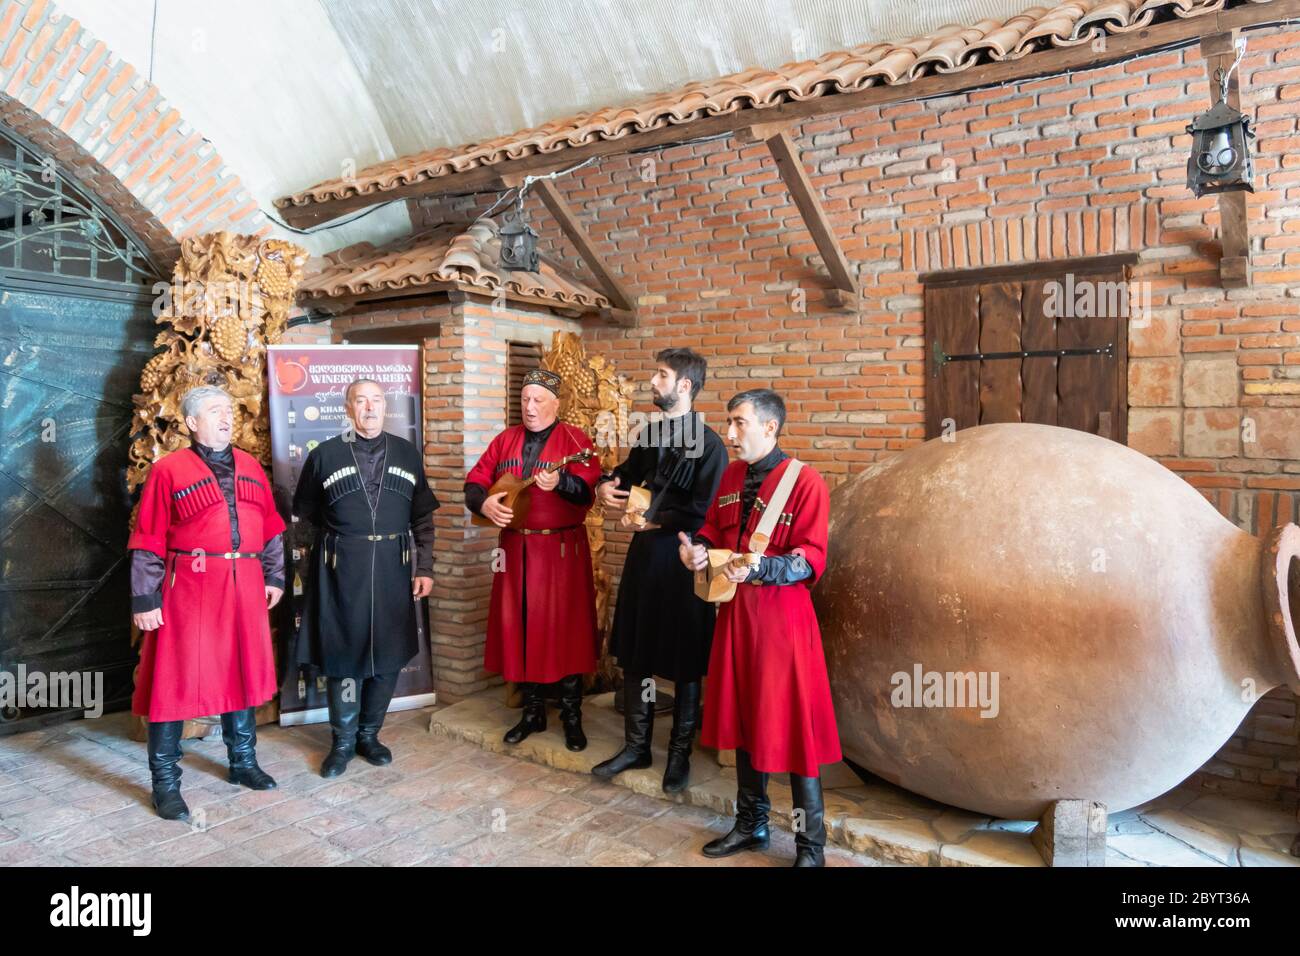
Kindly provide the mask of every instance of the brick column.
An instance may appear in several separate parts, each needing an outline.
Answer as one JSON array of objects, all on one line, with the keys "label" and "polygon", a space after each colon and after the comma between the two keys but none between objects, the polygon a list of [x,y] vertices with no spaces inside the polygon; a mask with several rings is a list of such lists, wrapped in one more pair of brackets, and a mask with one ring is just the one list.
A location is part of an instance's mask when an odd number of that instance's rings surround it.
[{"label": "brick column", "polygon": [[500,307],[460,297],[443,324],[441,338],[429,341],[426,351],[426,412],[427,430],[426,467],[442,506],[438,514],[438,542],[435,553],[437,577],[431,603],[435,683],[441,701],[455,701],[499,682],[501,677],[484,672],[482,663],[492,582],[492,557],[497,544],[497,531],[471,525],[462,490],[464,478],[495,435],[505,427],[507,402],[518,398],[507,394],[507,342],[530,341],[549,347],[554,330],[580,331],[579,323],[544,312]]}]

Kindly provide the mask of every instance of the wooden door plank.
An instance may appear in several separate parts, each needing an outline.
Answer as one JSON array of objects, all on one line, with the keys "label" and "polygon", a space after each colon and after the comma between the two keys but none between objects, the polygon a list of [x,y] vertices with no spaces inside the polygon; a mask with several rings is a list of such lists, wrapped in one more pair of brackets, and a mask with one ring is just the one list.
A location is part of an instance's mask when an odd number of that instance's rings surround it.
[{"label": "wooden door plank", "polygon": [[[1017,282],[1002,282],[979,286],[979,352],[1005,352],[1021,350],[1021,284]],[[1022,359],[992,359],[979,362],[979,424],[1021,421]]]},{"label": "wooden door plank", "polygon": [[[1052,356],[1024,359],[1022,371],[1022,420],[1030,423],[1058,425],[1058,398],[1057,394],[1058,360]],[[1045,307],[1045,289],[1049,280],[1034,280],[1023,283],[1021,296],[1022,316],[1022,342],[1024,350],[1045,350],[1058,348],[1056,320]]]},{"label": "wooden door plank", "polygon": [[1142,309],[1148,304],[1149,298],[1131,295],[1132,274],[1128,266],[1117,269],[1111,280],[1123,283],[1125,305],[1121,313],[1116,315],[1111,336],[1114,346],[1115,357],[1112,363],[1110,396],[1112,416],[1112,430],[1108,437],[1121,444],[1127,444],[1128,403],[1128,335],[1132,323],[1137,320],[1150,321],[1150,315],[1144,317],[1130,314],[1132,308]]},{"label": "wooden door plank", "polygon": [[[1113,355],[1067,356],[1059,359],[1057,389],[1059,398],[1058,425],[1097,434],[1100,429],[1102,411],[1112,412],[1111,427],[1115,425],[1113,416],[1117,360]],[[1122,274],[1103,273],[1077,277],[1062,276],[1059,280],[1063,292],[1056,298],[1062,307],[1057,323],[1057,341],[1060,348],[1095,348],[1110,344],[1114,346],[1116,307],[1107,291],[1109,284],[1122,279]],[[1091,283],[1091,289],[1085,289],[1083,283]]]},{"label": "wooden door plank", "polygon": [[936,368],[935,343],[947,354],[963,354],[977,351],[979,346],[978,286],[962,286],[925,289],[925,306],[927,369],[925,401],[927,439],[944,434],[944,421],[951,418],[957,429],[976,426],[979,420],[979,363],[972,361],[948,363]]}]

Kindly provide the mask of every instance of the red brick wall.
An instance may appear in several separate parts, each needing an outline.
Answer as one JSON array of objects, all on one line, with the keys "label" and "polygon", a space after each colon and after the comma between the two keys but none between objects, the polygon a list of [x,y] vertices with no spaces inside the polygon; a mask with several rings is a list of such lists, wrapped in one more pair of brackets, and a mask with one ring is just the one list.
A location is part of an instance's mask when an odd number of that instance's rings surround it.
[{"label": "red brick wall", "polygon": [[443,325],[441,338],[427,348],[426,414],[437,433],[427,432],[426,461],[432,486],[443,505],[439,512],[436,584],[431,606],[435,683],[441,700],[454,701],[500,681],[500,676],[485,673],[482,664],[492,577],[492,557],[497,541],[497,531],[471,525],[464,506],[463,481],[492,438],[506,426],[506,402],[518,398],[507,394],[507,341],[538,342],[548,349],[555,330],[580,331],[579,323],[539,310],[497,306],[471,299],[455,307],[452,320]]},{"label": "red brick wall", "polygon": [[165,269],[178,253],[177,239],[221,229],[262,236],[272,225],[209,141],[192,128],[154,85],[49,0],[0,0],[0,121],[38,145],[99,196],[132,228]]},{"label": "red brick wall", "polygon": [[[1249,289],[1223,290],[1218,279],[1217,200],[1193,197],[1185,185],[1189,120],[1210,104],[1204,64],[1196,48],[1145,57],[1109,67],[934,100],[867,109],[805,123],[792,132],[847,255],[860,278],[862,300],[855,312],[836,311],[824,301],[829,279],[765,147],[725,139],[600,160],[556,182],[607,258],[639,298],[639,323],[633,331],[588,327],[587,347],[608,356],[643,389],[657,348],[690,343],[710,360],[710,380],[699,406],[717,423],[727,396],[744,387],[773,386],[784,394],[792,411],[782,444],[836,481],[923,439],[923,322],[920,271],[1132,250],[1141,255],[1133,277],[1150,284],[1152,320],[1130,332],[1130,444],[1181,474],[1228,516],[1252,532],[1295,517],[1300,469],[1300,302],[1292,292],[1300,276],[1300,136],[1295,123],[1300,90],[1300,29],[1252,32],[1241,72],[1243,103],[1256,122],[1256,193],[1249,199],[1254,282]],[[1296,698],[1282,689],[1259,704],[1221,754],[1196,777],[1203,787],[1294,804],[1297,794]],[[419,218],[433,223],[480,210],[494,198],[424,203]],[[529,202],[553,255],[586,272],[535,199]],[[610,548],[614,574],[624,552],[616,532]],[[1254,423],[1254,441],[1242,442],[1243,419]]]}]

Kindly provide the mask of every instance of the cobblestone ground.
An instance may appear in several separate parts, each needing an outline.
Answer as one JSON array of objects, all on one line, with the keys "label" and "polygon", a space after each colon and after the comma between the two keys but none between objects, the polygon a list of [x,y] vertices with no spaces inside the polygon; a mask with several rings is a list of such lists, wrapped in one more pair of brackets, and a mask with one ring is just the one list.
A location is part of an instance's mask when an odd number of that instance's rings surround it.
[{"label": "cobblestone ground", "polygon": [[[771,850],[713,862],[699,855],[700,846],[730,828],[730,819],[703,809],[660,801],[577,773],[551,769],[429,733],[428,709],[390,715],[381,739],[394,751],[395,764],[381,769],[355,759],[343,777],[325,781],[316,772],[329,740],[328,726],[259,728],[258,761],[280,784],[275,791],[253,792],[225,782],[226,754],[220,739],[184,742],[182,791],[195,817],[191,825],[157,819],[148,802],[149,777],[144,744],[128,739],[129,717],[123,713],[0,738],[0,865],[272,865],[785,866],[794,859],[793,836],[775,829]],[[827,848],[828,865],[879,865],[872,859],[837,848]]]}]

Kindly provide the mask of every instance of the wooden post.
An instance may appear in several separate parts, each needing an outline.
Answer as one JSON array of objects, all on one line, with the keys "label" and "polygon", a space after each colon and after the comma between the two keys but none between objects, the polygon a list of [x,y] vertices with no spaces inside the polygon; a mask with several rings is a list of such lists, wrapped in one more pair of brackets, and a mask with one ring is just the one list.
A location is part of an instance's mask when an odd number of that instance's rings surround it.
[{"label": "wooden post", "polygon": [[[1220,266],[1221,285],[1225,288],[1242,288],[1251,285],[1251,272],[1247,202],[1247,192],[1238,190],[1218,194],[1222,256]],[[1203,37],[1200,45],[1205,64],[1211,92],[1211,107],[1219,102],[1221,91],[1215,74],[1220,70],[1228,71],[1236,56],[1235,43],[1239,32],[1233,31]],[[1240,110],[1239,72],[1234,72],[1230,79],[1227,92],[1227,104],[1235,109]]]},{"label": "wooden post", "polygon": [[1105,866],[1107,815],[1106,807],[1100,803],[1082,800],[1058,800],[1049,805],[1031,836],[1031,841],[1049,867],[1081,866],[1094,867]]}]

